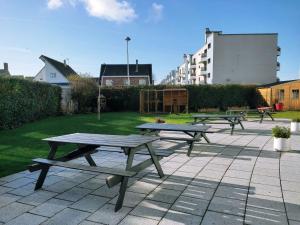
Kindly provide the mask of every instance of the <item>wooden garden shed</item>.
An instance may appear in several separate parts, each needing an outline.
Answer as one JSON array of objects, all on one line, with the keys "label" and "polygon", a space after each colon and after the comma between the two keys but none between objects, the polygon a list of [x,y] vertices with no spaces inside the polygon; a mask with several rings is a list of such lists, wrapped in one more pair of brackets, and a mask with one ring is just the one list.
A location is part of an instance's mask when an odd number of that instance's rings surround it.
[{"label": "wooden garden shed", "polygon": [[283,103],[283,110],[300,110],[300,97],[299,93],[300,89],[300,80],[291,80],[287,81],[284,81],[273,83],[262,85],[258,87],[258,90],[267,104],[272,107],[277,103]]},{"label": "wooden garden shed", "polygon": [[187,89],[181,88],[172,88],[168,89],[164,89],[160,90],[152,89],[141,90],[140,93],[140,113],[179,113],[188,112],[188,93]]}]

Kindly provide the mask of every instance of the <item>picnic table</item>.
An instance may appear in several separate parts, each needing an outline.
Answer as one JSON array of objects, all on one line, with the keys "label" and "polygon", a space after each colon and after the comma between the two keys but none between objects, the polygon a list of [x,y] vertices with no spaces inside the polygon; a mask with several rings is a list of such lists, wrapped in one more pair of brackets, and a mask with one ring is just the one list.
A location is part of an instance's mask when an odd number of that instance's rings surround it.
[{"label": "picnic table", "polygon": [[[187,154],[189,157],[194,147],[194,142],[200,142],[202,137],[207,141],[205,142],[210,143],[209,139],[207,138],[206,133],[209,133],[208,128],[209,130],[210,126],[189,125],[181,124],[175,124],[155,123],[146,123],[135,127],[140,130],[142,135],[149,135],[153,134],[160,137],[161,141],[162,139],[173,140],[186,141],[189,146],[189,148]],[[166,131],[181,132],[187,135],[189,137],[185,137],[163,136],[159,136],[160,131]]]},{"label": "picnic table", "polygon": [[[129,178],[135,176],[138,172],[151,165],[154,164],[159,175],[162,178],[164,174],[159,162],[162,157],[167,156],[174,152],[170,151],[156,152],[152,146],[152,142],[158,140],[159,137],[136,135],[110,135],[100,134],[78,133],[70,134],[43,139],[43,140],[48,142],[50,149],[47,159],[33,159],[34,164],[28,167],[30,172],[41,170],[41,171],[36,183],[35,190],[40,189],[43,185],[44,181],[51,166],[55,166],[68,168],[99,173],[110,174],[106,179],[106,183],[109,188],[121,183],[117,202],[115,208],[115,212],[122,208],[128,181]],[[99,148],[104,146],[109,147],[118,147],[127,156],[126,169],[121,169],[106,167],[98,167],[93,159],[91,155],[99,150]],[[76,144],[78,148],[75,150],[58,158],[55,158],[59,146],[66,144]],[[136,154],[146,154],[150,155],[150,158],[132,167],[134,156]],[[67,162],[80,157],[85,157],[89,165],[83,165]]]},{"label": "picnic table", "polygon": [[[231,128],[231,135],[232,135],[234,131],[235,125],[239,124],[244,131],[244,127],[241,121],[241,120],[243,117],[243,115],[241,114],[234,114],[230,115],[224,114],[226,115],[212,114],[197,114],[191,116],[195,119],[194,120],[193,124],[197,124],[202,123],[203,125],[208,124],[229,124]],[[219,120],[219,119],[227,121],[228,122],[212,122],[212,120]]]},{"label": "picnic table", "polygon": [[272,115],[273,114],[275,113],[273,112],[272,111],[272,107],[258,107],[257,110],[260,116],[260,123],[262,123],[264,118],[267,116],[269,116],[270,117],[273,122],[274,120],[274,119]]}]

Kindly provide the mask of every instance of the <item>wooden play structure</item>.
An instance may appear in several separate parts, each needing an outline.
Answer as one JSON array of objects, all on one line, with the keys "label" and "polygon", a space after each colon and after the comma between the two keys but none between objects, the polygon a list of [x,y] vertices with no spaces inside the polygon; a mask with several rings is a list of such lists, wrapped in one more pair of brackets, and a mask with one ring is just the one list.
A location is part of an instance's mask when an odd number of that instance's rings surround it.
[{"label": "wooden play structure", "polygon": [[157,90],[153,89],[141,90],[140,93],[140,113],[184,113],[184,112],[188,113],[188,91],[185,89],[182,88],[178,89],[167,89]]}]

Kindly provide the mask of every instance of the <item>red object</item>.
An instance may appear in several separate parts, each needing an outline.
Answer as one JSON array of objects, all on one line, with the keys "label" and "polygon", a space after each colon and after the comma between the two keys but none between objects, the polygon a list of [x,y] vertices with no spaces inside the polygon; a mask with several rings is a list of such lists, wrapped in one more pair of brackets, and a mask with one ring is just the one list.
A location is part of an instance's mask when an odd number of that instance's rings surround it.
[{"label": "red object", "polygon": [[283,111],[283,103],[276,103],[275,106],[276,111]]}]

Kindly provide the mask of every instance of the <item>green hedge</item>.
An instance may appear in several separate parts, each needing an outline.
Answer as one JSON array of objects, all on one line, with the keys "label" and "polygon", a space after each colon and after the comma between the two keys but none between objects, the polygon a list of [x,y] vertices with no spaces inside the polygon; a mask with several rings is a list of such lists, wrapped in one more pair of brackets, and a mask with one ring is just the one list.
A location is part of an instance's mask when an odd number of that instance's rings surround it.
[{"label": "green hedge", "polygon": [[61,88],[57,86],[36,82],[15,78],[0,78],[0,129],[13,128],[21,125],[27,122],[32,121],[48,116],[55,115],[59,114],[60,110],[61,92]]},{"label": "green hedge", "polygon": [[256,91],[256,86],[252,85],[201,85],[197,86],[195,85],[177,86],[179,87],[173,86],[157,85],[155,86],[143,87],[115,88],[103,88],[101,92],[107,99],[107,106],[108,110],[113,111],[139,111],[139,93],[141,89],[153,89],[176,88],[186,88],[189,93],[189,111],[194,112],[201,108],[220,108],[221,110],[225,110],[229,107],[236,106],[249,106],[252,108],[264,104],[259,93]]}]

